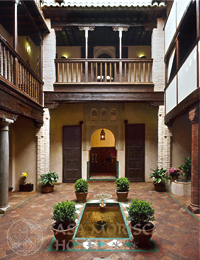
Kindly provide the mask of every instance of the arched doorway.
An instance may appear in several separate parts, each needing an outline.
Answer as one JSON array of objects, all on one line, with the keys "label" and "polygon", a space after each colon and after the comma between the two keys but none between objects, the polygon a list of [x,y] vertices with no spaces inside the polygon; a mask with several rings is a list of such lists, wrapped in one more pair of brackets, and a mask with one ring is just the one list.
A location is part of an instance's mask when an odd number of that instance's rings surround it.
[{"label": "arched doorway", "polygon": [[92,134],[91,140],[90,161],[90,165],[89,178],[95,179],[112,178],[116,177],[116,158],[117,152],[115,146],[115,138],[113,134],[110,130],[103,128],[104,133],[105,131],[105,140],[101,140],[100,136],[102,129],[102,128],[97,130]]}]

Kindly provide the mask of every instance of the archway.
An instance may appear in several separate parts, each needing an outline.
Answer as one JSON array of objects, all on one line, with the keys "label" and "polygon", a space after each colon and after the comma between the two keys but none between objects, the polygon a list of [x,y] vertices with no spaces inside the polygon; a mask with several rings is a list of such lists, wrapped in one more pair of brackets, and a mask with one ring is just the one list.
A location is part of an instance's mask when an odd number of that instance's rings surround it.
[{"label": "archway", "polygon": [[91,140],[90,161],[90,167],[89,178],[95,179],[112,178],[116,177],[116,158],[117,152],[115,146],[115,138],[113,134],[110,130],[103,128],[103,129],[105,133],[105,140],[100,140],[100,134],[102,130],[102,128],[97,130],[92,134]]}]

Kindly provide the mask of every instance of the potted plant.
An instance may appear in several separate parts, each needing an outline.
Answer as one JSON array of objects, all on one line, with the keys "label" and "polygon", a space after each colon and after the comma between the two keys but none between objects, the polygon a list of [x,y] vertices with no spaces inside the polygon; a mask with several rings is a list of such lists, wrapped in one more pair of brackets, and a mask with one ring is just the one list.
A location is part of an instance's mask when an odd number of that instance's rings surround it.
[{"label": "potted plant", "polygon": [[181,169],[180,171],[180,169],[175,167],[171,167],[168,171],[169,172],[169,176],[173,177],[172,178],[172,180],[176,180],[180,174]]},{"label": "potted plant", "polygon": [[160,170],[157,166],[156,170],[151,169],[152,171],[152,173],[150,173],[150,178],[153,178],[154,189],[155,191],[159,191],[161,192],[166,190],[166,188],[165,183],[166,183],[168,179],[172,179],[172,177],[170,176],[168,177],[166,173],[167,173],[167,170],[162,168]]},{"label": "potted plant", "polygon": [[54,183],[53,185],[53,183],[57,182],[58,176],[55,172],[49,171],[48,173],[40,175],[42,176],[40,176],[41,178],[37,181],[41,181],[41,192],[44,193],[53,192]]},{"label": "potted plant", "polygon": [[22,192],[29,192],[33,191],[33,184],[29,183],[31,182],[26,182],[27,180],[28,174],[27,170],[26,172],[22,172],[21,175],[22,180],[22,184],[19,185],[19,191]]},{"label": "potted plant", "polygon": [[180,173],[181,175],[186,178],[186,180],[192,179],[191,178],[191,159],[189,158],[184,158],[184,165],[183,163],[180,167],[179,165]]},{"label": "potted plant", "polygon": [[81,178],[77,180],[74,185],[76,197],[78,202],[85,202],[87,197],[88,191],[88,185],[89,187],[88,181]]},{"label": "potted plant", "polygon": [[147,201],[139,200],[136,198],[131,201],[131,202],[129,207],[127,207],[128,215],[128,219],[130,222],[130,229],[133,236],[135,245],[139,247],[148,247],[150,243],[149,242],[153,232],[155,228],[155,226],[151,221],[155,220],[154,215],[155,211],[152,207],[151,205],[152,204]]},{"label": "potted plant", "polygon": [[127,199],[129,190],[129,186],[130,182],[129,182],[128,178],[124,177],[119,177],[121,178],[117,178],[115,182],[116,182],[116,191],[117,197],[119,202],[125,202]]},{"label": "potted plant", "polygon": [[58,202],[58,203],[53,206],[53,215],[52,219],[56,222],[52,225],[52,229],[54,233],[54,235],[58,243],[58,244],[62,244],[64,239],[65,243],[65,247],[66,246],[68,242],[72,239],[76,226],[77,213],[76,212],[75,203],[67,200],[67,201]]}]

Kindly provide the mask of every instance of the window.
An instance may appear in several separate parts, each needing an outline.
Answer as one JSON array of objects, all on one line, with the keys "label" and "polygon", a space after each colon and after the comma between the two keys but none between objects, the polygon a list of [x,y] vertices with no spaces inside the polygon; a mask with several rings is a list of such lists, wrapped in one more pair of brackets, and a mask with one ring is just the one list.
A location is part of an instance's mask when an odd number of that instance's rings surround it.
[{"label": "window", "polygon": [[96,121],[98,118],[98,113],[96,109],[92,109],[91,114],[91,119],[92,121]]},{"label": "window", "polygon": [[111,113],[110,117],[111,121],[116,121],[116,110],[115,109],[111,109]]},{"label": "window", "polygon": [[107,110],[106,109],[102,109],[101,112],[101,119],[102,121],[106,121],[107,119]]}]

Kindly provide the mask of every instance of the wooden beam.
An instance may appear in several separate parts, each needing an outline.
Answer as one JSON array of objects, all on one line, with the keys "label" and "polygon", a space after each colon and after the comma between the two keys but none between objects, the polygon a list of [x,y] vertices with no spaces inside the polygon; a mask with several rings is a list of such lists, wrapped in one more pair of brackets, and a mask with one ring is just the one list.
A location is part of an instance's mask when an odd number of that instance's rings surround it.
[{"label": "wooden beam", "polygon": [[43,107],[31,99],[20,91],[17,90],[13,88],[9,85],[5,85],[0,79],[0,109],[6,113],[12,113],[16,115],[19,115],[24,116],[34,121],[34,123],[38,125],[43,123]]},{"label": "wooden beam", "polygon": [[154,90],[154,84],[152,83],[147,83],[141,84],[136,83],[134,84],[126,83],[104,82],[103,84],[100,82],[96,82],[84,84],[82,84],[79,82],[75,83],[67,83],[69,84],[61,83],[55,83],[54,85],[54,89],[56,92],[75,93],[79,93],[77,92],[84,93],[102,93],[100,92],[107,93],[113,93],[118,92],[122,93],[143,92],[153,92]]},{"label": "wooden beam", "polygon": [[156,22],[146,22],[148,21],[143,22],[139,21],[137,22],[119,23],[108,23],[110,22],[104,23],[97,23],[93,22],[89,23],[73,23],[75,22],[69,23],[70,22],[66,23],[61,21],[61,22],[56,21],[52,21],[51,27],[54,28],[59,27],[92,27],[125,27],[130,26],[139,27],[143,26],[149,28],[149,27],[156,28]]},{"label": "wooden beam", "polygon": [[45,92],[44,95],[44,100],[45,106],[47,106],[54,103],[61,103],[82,102],[100,102],[105,101],[112,102],[110,101],[119,102],[148,102],[146,103],[153,102],[160,102],[164,105],[164,92],[146,92],[124,93],[73,93],[69,93],[57,92],[53,91],[55,92]]}]

